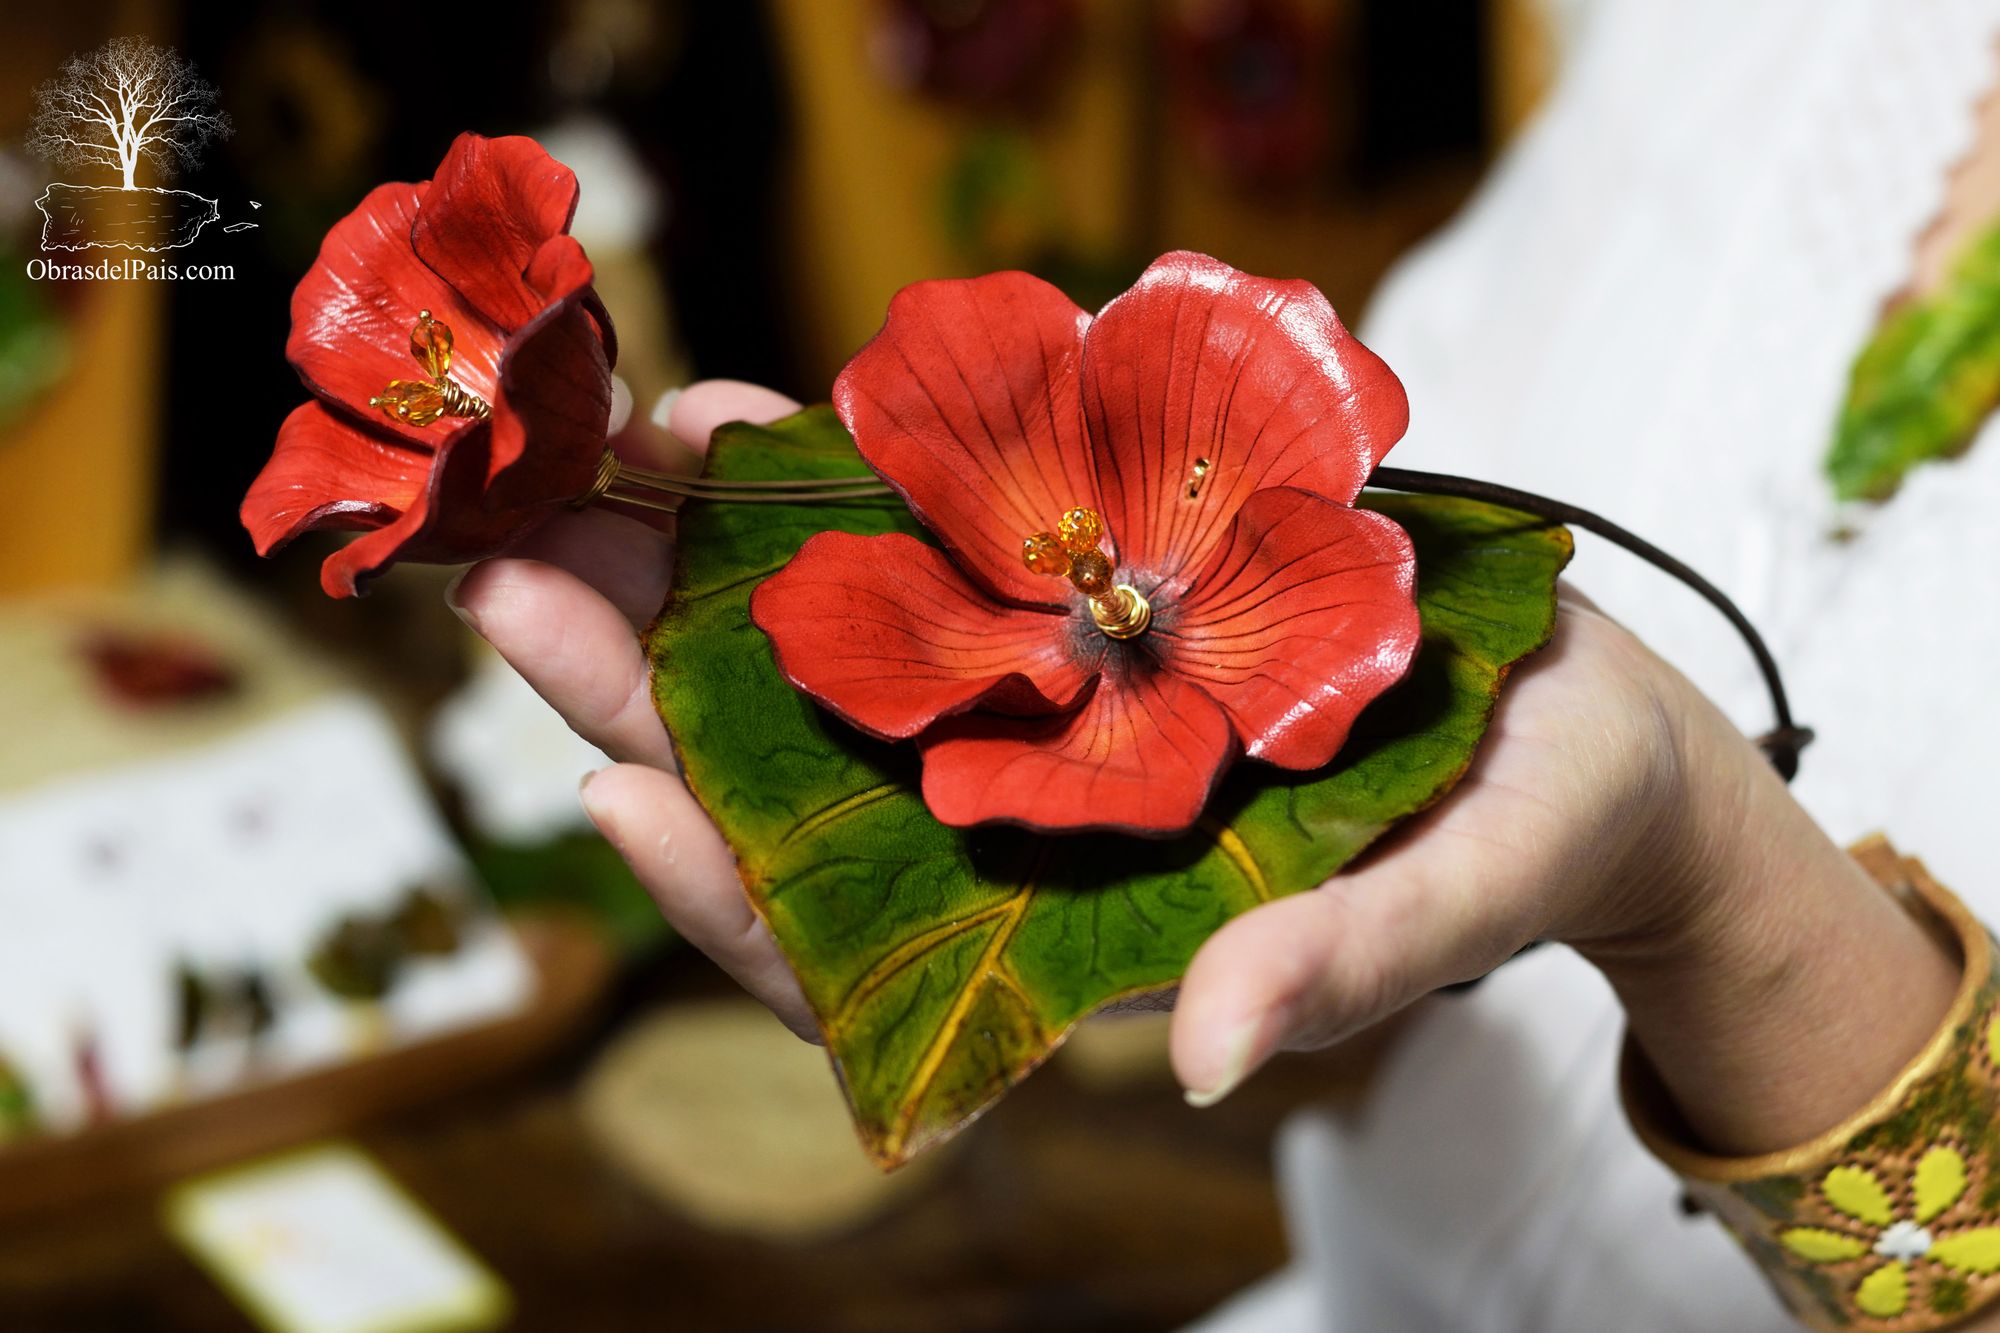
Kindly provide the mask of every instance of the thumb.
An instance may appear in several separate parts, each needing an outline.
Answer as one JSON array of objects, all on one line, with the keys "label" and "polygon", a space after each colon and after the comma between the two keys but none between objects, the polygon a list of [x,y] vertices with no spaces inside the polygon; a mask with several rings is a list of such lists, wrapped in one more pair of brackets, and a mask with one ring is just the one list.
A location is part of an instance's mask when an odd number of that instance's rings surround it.
[{"label": "thumb", "polygon": [[1281,1048],[1308,1049],[1332,1044],[1379,1021],[1439,987],[1485,974],[1535,935],[1533,912],[1524,910],[1544,897],[1530,883],[1494,883],[1417,838],[1358,872],[1338,876],[1316,889],[1272,902],[1230,921],[1199,949],[1181,985],[1170,1036],[1171,1062],[1191,1104],[1200,1107],[1218,1102]]}]

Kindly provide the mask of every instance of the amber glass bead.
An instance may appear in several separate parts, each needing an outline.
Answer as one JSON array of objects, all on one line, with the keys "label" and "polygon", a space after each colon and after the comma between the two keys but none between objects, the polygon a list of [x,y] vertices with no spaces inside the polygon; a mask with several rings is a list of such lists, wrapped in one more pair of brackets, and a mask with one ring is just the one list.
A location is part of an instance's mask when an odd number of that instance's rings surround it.
[{"label": "amber glass bead", "polygon": [[1038,532],[1025,539],[1023,546],[1023,560],[1027,568],[1036,574],[1060,577],[1067,576],[1071,570],[1071,556],[1054,533]]},{"label": "amber glass bead", "polygon": [[1072,586],[1078,591],[1090,597],[1102,597],[1113,588],[1113,571],[1110,561],[1100,552],[1092,550],[1074,556],[1069,575]]},{"label": "amber glass bead", "polygon": [[1102,519],[1094,510],[1080,506],[1069,509],[1060,518],[1057,531],[1062,545],[1071,553],[1078,554],[1095,551],[1103,538],[1104,528]]},{"label": "amber glass bead", "polygon": [[437,420],[444,413],[445,401],[443,390],[436,384],[424,380],[391,380],[381,394],[371,398],[370,403],[395,420],[415,426],[425,426]]},{"label": "amber glass bead", "polygon": [[420,312],[419,321],[413,328],[411,336],[411,352],[420,365],[424,366],[433,379],[443,379],[449,371],[454,343],[453,333],[449,325],[433,319],[429,310]]}]

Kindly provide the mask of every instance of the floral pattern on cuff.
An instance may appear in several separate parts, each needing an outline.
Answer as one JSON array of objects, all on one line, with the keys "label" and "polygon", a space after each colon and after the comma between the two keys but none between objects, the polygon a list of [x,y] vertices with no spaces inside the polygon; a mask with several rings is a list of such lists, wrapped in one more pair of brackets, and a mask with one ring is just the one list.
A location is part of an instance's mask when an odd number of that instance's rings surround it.
[{"label": "floral pattern on cuff", "polygon": [[1680,1174],[1691,1198],[1719,1218],[1755,1260],[1794,1315],[1810,1328],[1908,1333],[1945,1328],[2000,1300],[2000,972],[1992,935],[1916,861],[1903,858],[1879,837],[1854,849],[1857,859],[1928,926],[1956,943],[1966,974],[1939,1031],[1889,1086],[1859,1112],[1806,1145],[1753,1158],[1719,1158],[1689,1147],[1691,1137],[1644,1057],[1628,1041],[1622,1074],[1627,1113],[1646,1147]]}]

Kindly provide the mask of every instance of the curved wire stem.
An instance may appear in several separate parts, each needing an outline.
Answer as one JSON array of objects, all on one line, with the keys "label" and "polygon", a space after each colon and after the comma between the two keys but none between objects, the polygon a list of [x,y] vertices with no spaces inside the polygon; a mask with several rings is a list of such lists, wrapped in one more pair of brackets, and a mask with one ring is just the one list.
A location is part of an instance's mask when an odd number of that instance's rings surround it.
[{"label": "curved wire stem", "polygon": [[1780,775],[1788,782],[1797,774],[1801,752],[1814,736],[1813,731],[1794,722],[1778,665],[1757,629],[1729,597],[1690,566],[1628,530],[1591,511],[1516,488],[1458,476],[1391,467],[1377,467],[1369,480],[1369,486],[1396,491],[1461,497],[1504,506],[1592,532],[1683,582],[1710,603],[1738,631],[1756,662],[1771,699],[1776,726],[1755,741]]},{"label": "curved wire stem", "polygon": [[821,502],[833,500],[887,497],[894,493],[877,476],[791,480],[765,480],[733,481],[684,476],[647,469],[621,462],[607,485],[609,491],[661,492],[684,497],[757,502]]},{"label": "curved wire stem", "polygon": [[875,476],[815,479],[730,481],[680,475],[643,468],[625,462],[607,447],[602,456],[593,483],[570,503],[578,509],[602,500],[672,513],[687,498],[740,503],[826,503],[890,497],[895,493]]}]

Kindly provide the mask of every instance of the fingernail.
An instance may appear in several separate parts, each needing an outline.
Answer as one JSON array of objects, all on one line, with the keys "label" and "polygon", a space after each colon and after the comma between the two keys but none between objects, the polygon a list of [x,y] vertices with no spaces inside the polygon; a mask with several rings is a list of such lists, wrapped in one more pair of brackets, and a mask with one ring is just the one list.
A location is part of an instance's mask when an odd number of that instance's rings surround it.
[{"label": "fingernail", "polygon": [[603,769],[587,771],[579,781],[579,798],[582,809],[595,827],[598,823],[598,815],[592,804],[590,793],[591,782]]},{"label": "fingernail", "polygon": [[479,627],[476,617],[462,602],[460,594],[461,586],[473,567],[469,566],[453,577],[444,592],[444,599],[452,611],[475,633],[479,633]]},{"label": "fingernail", "polygon": [[650,418],[653,424],[664,430],[671,431],[670,424],[674,407],[683,391],[679,386],[662,393],[653,407]]},{"label": "fingernail", "polygon": [[1260,1061],[1257,1050],[1260,1021],[1252,1019],[1243,1022],[1230,1031],[1224,1042],[1224,1060],[1220,1076],[1210,1087],[1200,1089],[1190,1088],[1184,1091],[1184,1099],[1190,1106],[1200,1109],[1213,1106],[1234,1091]]}]

